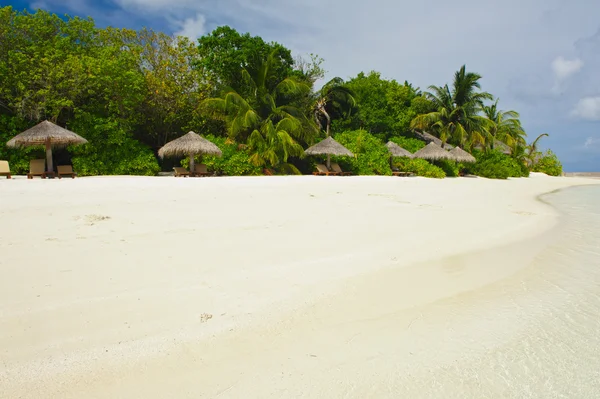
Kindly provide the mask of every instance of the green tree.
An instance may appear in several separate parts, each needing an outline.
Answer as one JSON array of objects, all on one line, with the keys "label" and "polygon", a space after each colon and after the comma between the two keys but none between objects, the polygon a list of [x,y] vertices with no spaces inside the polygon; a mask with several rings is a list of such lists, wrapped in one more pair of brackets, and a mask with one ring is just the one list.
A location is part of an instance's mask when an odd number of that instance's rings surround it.
[{"label": "green tree", "polygon": [[521,125],[519,118],[519,114],[515,111],[503,111],[498,109],[498,99],[493,104],[483,107],[483,113],[489,121],[487,131],[488,133],[485,138],[485,147],[493,150],[496,140],[506,143],[509,147],[513,147],[516,143],[520,143],[524,144],[526,135]]},{"label": "green tree", "polygon": [[410,135],[410,121],[420,112],[428,112],[432,110],[430,102],[422,96],[419,89],[406,82],[400,85],[397,81],[383,79],[379,73],[373,71],[368,74],[360,73],[355,77],[346,82],[345,86],[352,91],[357,104],[356,109],[349,118],[345,118],[334,124],[338,130],[351,130],[364,129],[382,140],[386,141],[391,137],[403,135]]},{"label": "green tree", "polygon": [[184,37],[175,37],[144,28],[136,34],[135,43],[140,52],[138,69],[143,74],[146,94],[141,109],[142,120],[138,132],[138,138],[156,150],[170,140],[176,132],[188,131],[205,125],[204,120],[198,111],[201,101],[206,98],[210,87],[206,84],[198,70],[192,67],[192,62],[198,58],[198,47]]},{"label": "green tree", "polygon": [[247,144],[250,154],[250,160],[255,166],[267,167],[299,173],[297,169],[288,163],[289,157],[302,157],[303,148],[298,141],[306,142],[313,139],[316,133],[315,125],[310,122],[302,111],[290,104],[296,96],[307,92],[309,86],[292,77],[285,78],[272,87],[274,76],[278,71],[276,54],[272,54],[264,60],[260,67],[253,70],[243,69],[241,75],[250,89],[247,98],[235,91],[229,91],[221,98],[211,98],[203,102],[204,109],[214,116],[223,118],[227,122],[229,137]]},{"label": "green tree", "polygon": [[434,111],[416,116],[411,123],[412,128],[423,130],[430,130],[439,136],[443,143],[449,142],[469,149],[475,144],[485,145],[485,137],[489,134],[487,130],[488,120],[479,114],[483,106],[483,102],[493,98],[489,93],[479,91],[481,75],[467,71],[464,65],[455,74],[452,89],[447,85],[441,86],[429,86],[430,92],[426,92],[426,97],[433,103]]},{"label": "green tree", "polygon": [[280,44],[275,42],[267,43],[259,36],[252,36],[248,33],[241,34],[229,26],[221,26],[199,39],[198,56],[195,65],[209,82],[213,84],[218,91],[230,89],[244,95],[249,94],[247,90],[251,90],[243,76],[242,71],[247,71],[253,74],[257,73],[266,59],[271,56],[279,61],[272,68],[269,80],[265,82],[266,87],[272,90],[280,82],[290,75],[294,64],[291,51]]},{"label": "green tree", "polygon": [[314,108],[315,119],[321,128],[325,124],[326,137],[330,137],[330,132],[332,117],[341,116],[349,117],[352,111],[356,106],[356,100],[353,91],[344,86],[343,79],[336,77],[325,84],[319,92]]}]

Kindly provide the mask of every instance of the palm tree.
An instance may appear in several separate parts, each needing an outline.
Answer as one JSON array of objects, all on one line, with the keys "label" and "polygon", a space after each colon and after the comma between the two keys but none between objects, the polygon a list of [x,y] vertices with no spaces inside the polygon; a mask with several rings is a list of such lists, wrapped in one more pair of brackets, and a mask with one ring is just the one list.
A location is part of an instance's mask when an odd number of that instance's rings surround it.
[{"label": "palm tree", "polygon": [[530,170],[534,167],[536,162],[536,158],[539,154],[537,145],[539,140],[543,137],[547,137],[549,136],[546,132],[538,136],[532,143],[528,145],[523,142],[515,142],[512,148],[512,154],[515,159],[527,166]]},{"label": "palm tree", "polygon": [[287,164],[289,157],[299,157],[303,155],[303,148],[297,140],[308,141],[316,135],[316,130],[314,126],[299,109],[290,105],[291,99],[300,94],[310,92],[310,87],[304,83],[290,77],[278,82],[274,82],[274,71],[277,60],[272,54],[254,70],[242,69],[242,75],[249,88],[246,99],[236,91],[231,89],[224,94],[222,98],[212,98],[204,101],[203,106],[205,110],[222,119],[227,123],[230,138],[246,143],[250,153],[250,161],[257,166],[289,169],[299,173],[292,165]]},{"label": "palm tree", "polygon": [[483,107],[483,112],[489,121],[487,130],[488,134],[486,138],[485,148],[494,149],[494,145],[497,139],[498,140],[505,143],[510,147],[514,147],[517,142],[525,145],[525,138],[526,134],[521,125],[519,118],[519,113],[511,110],[507,111],[498,110],[498,98],[493,104]]},{"label": "palm tree", "polygon": [[314,106],[314,114],[316,123],[322,128],[323,122],[322,118],[325,118],[326,136],[329,137],[330,133],[331,121],[333,113],[349,117],[353,109],[357,103],[352,90],[344,86],[343,78],[335,77],[323,86],[319,93],[319,96]]},{"label": "palm tree", "polygon": [[436,110],[432,112],[416,116],[411,123],[411,128],[424,130],[429,129],[438,134],[443,143],[450,142],[468,148],[477,143],[483,144],[488,133],[486,118],[478,114],[483,106],[483,101],[493,99],[491,94],[479,91],[481,75],[467,71],[464,65],[455,74],[452,89],[447,85],[429,87],[430,92],[425,93],[426,98],[430,100]]}]

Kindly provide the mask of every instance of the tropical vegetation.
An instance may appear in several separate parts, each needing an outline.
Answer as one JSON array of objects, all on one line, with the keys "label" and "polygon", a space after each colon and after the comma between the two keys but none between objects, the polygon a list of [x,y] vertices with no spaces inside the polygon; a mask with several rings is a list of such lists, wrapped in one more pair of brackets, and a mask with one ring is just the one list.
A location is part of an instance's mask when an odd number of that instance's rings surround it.
[{"label": "tropical vegetation", "polygon": [[[408,82],[384,78],[377,71],[362,72],[346,80],[336,77],[319,86],[325,75],[322,59],[316,55],[294,58],[291,51],[282,45],[223,25],[195,41],[147,29],[99,28],[91,18],[62,17],[41,10],[31,13],[7,7],[0,7],[0,144],[42,120],[49,120],[74,131],[88,139],[88,144],[54,152],[58,162],[71,162],[80,175],[117,174],[155,175],[187,160],[159,160],[157,152],[165,143],[192,130],[203,135],[221,148],[223,157],[206,156],[202,160],[212,172],[229,175],[253,175],[265,173],[295,174],[311,172],[319,157],[305,157],[304,150],[329,135],[354,153],[354,157],[334,158],[343,168],[356,174],[391,175],[392,168],[428,177],[457,176],[459,169],[491,178],[525,177],[532,170],[560,176],[562,167],[554,152],[538,150],[541,135],[528,144],[518,112],[501,109],[499,100],[482,89],[482,76],[461,66],[450,84],[430,86],[424,91]],[[426,145],[419,133],[433,134],[445,147],[458,146],[474,154],[478,162],[472,165],[459,165],[451,161],[431,163],[422,159],[390,158],[385,143],[390,140],[413,153]],[[29,158],[43,157],[43,148],[13,149],[0,145],[0,159],[8,159],[14,173],[27,171]]]}]

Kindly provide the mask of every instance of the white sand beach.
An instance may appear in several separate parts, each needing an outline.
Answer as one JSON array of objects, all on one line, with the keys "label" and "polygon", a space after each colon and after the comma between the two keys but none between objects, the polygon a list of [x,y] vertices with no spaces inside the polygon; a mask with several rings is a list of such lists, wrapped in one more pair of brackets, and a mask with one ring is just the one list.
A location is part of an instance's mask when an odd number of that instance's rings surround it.
[{"label": "white sand beach", "polygon": [[[579,178],[554,178],[534,173],[531,178],[497,181],[478,178],[435,179],[382,177],[232,177],[214,178],[102,177],[54,180],[0,180],[0,398],[346,398],[451,397],[452,385],[502,398],[503,391],[481,379],[456,381],[452,367],[496,350],[519,336],[520,323],[490,316],[505,309],[501,294],[521,289],[521,282],[506,283],[518,273],[534,273],[531,263],[555,239],[558,212],[536,197],[544,193],[575,185],[599,184],[598,180]],[[498,370],[498,382],[506,377]]]}]

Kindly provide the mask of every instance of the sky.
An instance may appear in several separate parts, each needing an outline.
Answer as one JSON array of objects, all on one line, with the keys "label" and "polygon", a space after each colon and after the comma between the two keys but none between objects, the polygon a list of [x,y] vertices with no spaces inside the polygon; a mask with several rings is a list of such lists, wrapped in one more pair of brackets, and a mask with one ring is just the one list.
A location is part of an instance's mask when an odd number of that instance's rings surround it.
[{"label": "sky", "polygon": [[405,1],[399,0],[109,0],[1,0],[0,4],[31,11],[40,8],[61,14],[92,16],[98,25],[134,28],[147,27],[195,39],[222,25],[228,25],[239,31],[261,36],[268,41],[276,41],[291,49],[295,55],[306,56],[312,52],[325,59],[326,80],[337,76],[348,79],[360,72],[378,71],[386,78],[410,82],[424,90],[429,86],[450,83],[456,70],[466,63],[467,70],[482,74],[482,88],[498,97],[501,110],[518,110],[530,141],[543,132],[551,136],[539,140],[542,148],[550,148],[558,154],[566,171],[600,171],[600,40],[600,0],[453,0]]}]

